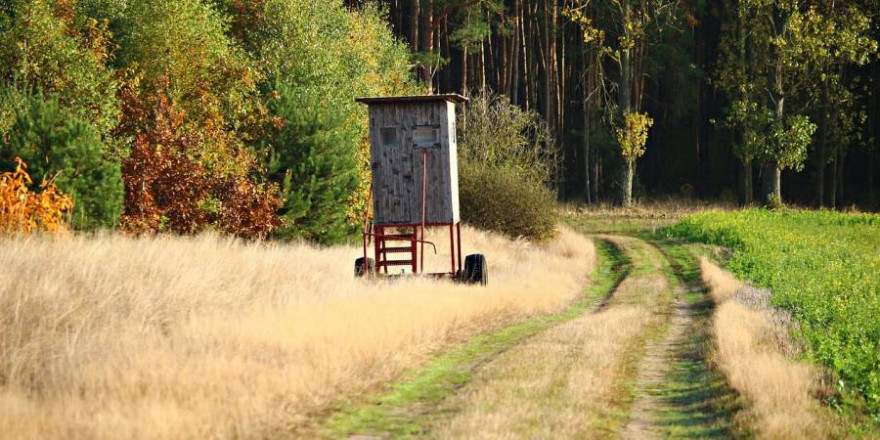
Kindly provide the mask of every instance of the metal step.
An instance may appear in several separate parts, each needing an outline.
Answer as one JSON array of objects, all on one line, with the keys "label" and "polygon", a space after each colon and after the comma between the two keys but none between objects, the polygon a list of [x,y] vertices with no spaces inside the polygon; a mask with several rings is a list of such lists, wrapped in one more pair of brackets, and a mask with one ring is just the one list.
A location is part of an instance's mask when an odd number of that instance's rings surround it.
[{"label": "metal step", "polygon": [[380,241],[402,240],[409,241],[413,241],[417,239],[413,234],[394,234],[382,235],[376,234],[375,238]]},{"label": "metal step", "polygon": [[406,246],[408,247],[391,247],[380,249],[379,250],[380,253],[410,253],[413,251],[412,247]]},{"label": "metal step", "polygon": [[394,260],[390,261],[383,261],[375,263],[377,267],[388,266],[405,266],[412,265],[412,260]]}]

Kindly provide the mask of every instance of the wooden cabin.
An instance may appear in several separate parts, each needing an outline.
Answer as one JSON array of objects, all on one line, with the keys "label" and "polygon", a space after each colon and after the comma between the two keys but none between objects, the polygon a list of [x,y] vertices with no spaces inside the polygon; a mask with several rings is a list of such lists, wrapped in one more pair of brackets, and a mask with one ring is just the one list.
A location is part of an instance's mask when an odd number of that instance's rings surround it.
[{"label": "wooden cabin", "polygon": [[459,223],[458,172],[456,130],[456,104],[466,102],[467,98],[454,94],[441,95],[367,98],[362,98],[357,101],[368,105],[371,154],[374,224],[378,226],[413,225],[422,223],[423,172],[427,177],[425,189],[425,223],[429,225],[443,225]]}]

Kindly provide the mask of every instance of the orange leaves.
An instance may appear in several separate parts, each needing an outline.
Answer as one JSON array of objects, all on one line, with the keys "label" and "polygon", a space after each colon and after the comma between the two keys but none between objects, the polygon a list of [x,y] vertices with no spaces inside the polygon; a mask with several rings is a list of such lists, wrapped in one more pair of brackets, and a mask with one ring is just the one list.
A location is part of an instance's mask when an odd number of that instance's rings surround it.
[{"label": "orange leaves", "polygon": [[14,158],[17,164],[15,172],[6,172],[0,175],[0,233],[7,234],[42,232],[56,232],[66,230],[66,224],[64,220],[64,214],[72,209],[73,203],[69,196],[62,194],[51,181],[42,181],[39,192],[31,191],[29,187],[33,182],[27,171],[27,166],[24,161],[19,158]]},{"label": "orange leaves", "polygon": [[240,166],[245,172],[218,172],[218,168],[236,169],[230,160],[218,161],[212,170],[199,159],[199,148],[209,139],[222,151],[232,151],[231,146],[223,142],[226,133],[205,120],[200,124],[187,123],[185,112],[176,108],[162,89],[143,98],[131,88],[125,87],[119,93],[123,106],[123,119],[117,130],[118,134],[132,136],[129,156],[123,159],[122,171],[125,188],[125,211],[121,225],[124,230],[134,233],[169,231],[181,233],[194,233],[211,228],[244,237],[263,237],[282,224],[275,211],[283,204],[276,187],[259,185],[249,179],[246,172],[252,165],[247,155],[239,155]]}]

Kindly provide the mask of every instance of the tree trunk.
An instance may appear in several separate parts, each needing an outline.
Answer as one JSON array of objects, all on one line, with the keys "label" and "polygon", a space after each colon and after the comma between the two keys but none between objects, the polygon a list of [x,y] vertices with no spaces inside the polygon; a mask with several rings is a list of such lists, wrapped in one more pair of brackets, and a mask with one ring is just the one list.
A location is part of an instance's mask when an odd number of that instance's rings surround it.
[{"label": "tree trunk", "polygon": [[622,171],[620,181],[621,191],[619,195],[620,199],[617,204],[622,207],[629,207],[632,203],[632,194],[633,178],[635,173],[634,164],[634,160],[633,162],[625,160],[621,168]]},{"label": "tree trunk", "polygon": [[825,206],[825,176],[826,162],[827,140],[827,115],[823,109],[823,115],[821,119],[821,131],[818,148],[816,154],[816,169],[817,173],[816,180],[816,205],[821,208]]},{"label": "tree trunk", "polygon": [[543,27],[542,34],[543,74],[542,95],[543,93],[542,108],[544,117],[552,133],[555,137],[556,128],[555,113],[556,111],[553,97],[555,94],[552,78],[553,74],[553,59],[551,43],[554,39],[550,37],[552,33],[550,3],[556,0],[544,0],[543,5]]},{"label": "tree trunk", "polygon": [[481,40],[480,47],[480,89],[482,93],[485,93],[487,88],[486,77],[486,69],[485,42]]},{"label": "tree trunk", "polygon": [[395,35],[404,35],[402,17],[401,0],[393,0],[390,7],[390,11],[392,26]]},{"label": "tree trunk", "polygon": [[753,169],[751,160],[740,161],[740,205],[745,207],[751,205],[753,201],[753,191],[752,184],[753,180],[752,169]]},{"label": "tree trunk", "polygon": [[[484,40],[487,47],[485,51],[484,59],[487,60],[486,64],[487,76],[490,88],[497,91],[500,91],[500,80],[498,76],[498,69],[495,45],[493,42],[495,40],[494,35],[490,30],[488,37]],[[485,20],[491,31],[491,17],[490,13],[487,9],[485,12]]]},{"label": "tree trunk", "polygon": [[[620,72],[618,82],[618,101],[620,123],[623,123],[623,116],[630,111],[630,98],[631,76],[630,53],[631,49],[624,49],[620,51]],[[617,204],[621,206],[626,207],[630,205],[632,200],[632,179],[633,169],[631,161],[622,155],[622,149],[621,151],[622,161],[624,164],[619,187],[620,192],[616,199]],[[630,4],[629,0],[622,0],[624,15],[628,16],[629,12]]]},{"label": "tree trunk", "polygon": [[876,193],[875,184],[875,163],[876,165],[875,156],[875,152],[870,152],[868,162],[868,181],[867,185],[868,189],[868,200],[872,203],[876,203],[875,200]]},{"label": "tree trunk", "polygon": [[557,42],[559,36],[558,27],[558,5],[556,0],[547,0],[551,3],[550,14],[550,26],[547,31],[549,35],[549,42],[548,51],[550,84],[551,110],[553,114],[553,123],[552,127],[557,143],[561,144],[564,142],[562,112],[560,77],[559,50]]},{"label": "tree trunk", "polygon": [[410,48],[413,53],[419,52],[419,28],[420,6],[420,0],[411,0],[410,29]]},{"label": "tree trunk", "polygon": [[[739,154],[741,166],[740,171],[741,176],[740,181],[740,202],[741,206],[749,206],[754,202],[753,173],[754,168],[751,156],[752,152],[750,146],[745,145],[748,133],[750,129],[748,121],[745,121],[744,125],[737,130],[738,141],[741,150]],[[751,59],[751,52],[748,48],[750,42],[748,38],[746,11],[742,4],[737,4],[737,26],[736,30],[738,39],[739,60],[746,75],[750,75],[749,69],[752,64]],[[747,90],[743,99],[747,102],[752,101]]]},{"label": "tree trunk", "polygon": [[[443,19],[442,46],[441,56],[447,59],[451,59],[452,57],[449,38],[449,31],[448,20]],[[440,83],[438,86],[438,93],[442,93],[444,91],[449,91],[454,90],[452,78],[452,69],[448,68],[442,69],[442,74],[440,78]]]},{"label": "tree trunk", "polygon": [[585,188],[584,189],[585,201],[589,204],[594,203],[592,196],[590,171],[591,147],[590,143],[591,139],[591,122],[592,114],[589,102],[585,98],[584,106],[583,121],[584,125],[583,132],[584,180]]},{"label": "tree trunk", "polygon": [[582,59],[583,93],[583,139],[584,173],[584,193],[586,203],[591,204],[595,202],[592,197],[590,165],[591,153],[591,133],[592,105],[591,101],[593,62],[592,51],[581,37]]},{"label": "tree trunk", "polygon": [[816,153],[817,168],[816,169],[816,205],[821,208],[825,206],[825,175],[827,150],[828,116],[828,98],[825,92],[829,84],[825,80],[823,89],[820,95],[820,111],[819,126],[820,134],[818,147]]},{"label": "tree trunk", "polygon": [[770,205],[777,203],[782,203],[781,192],[781,171],[778,165],[775,161],[765,163],[762,173],[762,191],[764,203]]},{"label": "tree trunk", "polygon": [[524,102],[524,107],[526,111],[530,111],[532,102],[531,97],[532,90],[531,83],[531,78],[532,76],[530,66],[531,58],[529,53],[528,40],[526,32],[526,22],[530,22],[525,13],[526,10],[524,6],[521,21],[522,42],[523,58],[523,64]]},{"label": "tree trunk", "polygon": [[[774,203],[782,204],[783,202],[781,195],[781,171],[776,160],[765,161],[765,168],[763,174],[763,190],[764,202],[769,204]],[[782,123],[784,120],[785,91],[783,81],[783,59],[781,54],[782,48],[777,47],[773,52],[775,67],[773,74],[773,95],[772,97],[775,101],[775,117],[778,122]],[[780,36],[784,34],[786,25],[786,18],[781,8],[777,4],[774,11],[774,24],[776,35]]]},{"label": "tree trunk", "polygon": [[425,3],[422,9],[422,23],[424,27],[421,33],[421,51],[428,56],[419,68],[419,77],[426,87],[427,94],[433,94],[434,90],[433,85],[433,73],[434,69],[432,56],[434,51],[433,5],[433,0],[424,0]]},{"label": "tree trunk", "polygon": [[601,181],[601,176],[603,175],[603,171],[601,156],[595,154],[593,162],[593,180],[591,185],[593,192],[592,198],[595,203],[598,203],[600,194],[599,185]]},{"label": "tree trunk", "polygon": [[468,49],[466,45],[462,50],[461,73],[461,93],[464,97],[469,95],[468,82]]},{"label": "tree trunk", "polygon": [[845,208],[844,191],[844,167],[846,155],[846,151],[841,151],[839,155],[838,160],[836,164],[837,184],[836,193],[837,205],[836,205],[839,210]]},{"label": "tree trunk", "polygon": [[520,58],[519,58],[521,42],[520,37],[521,17],[519,0],[515,0],[513,9],[514,13],[513,21],[514,25],[513,39],[512,43],[510,64],[511,72],[510,77],[508,81],[510,89],[509,94],[512,103],[519,104],[518,94],[519,90],[519,68]]},{"label": "tree trunk", "polygon": [[530,69],[532,82],[531,85],[531,93],[530,100],[532,104],[532,109],[538,111],[541,104],[539,97],[540,93],[540,66],[543,58],[540,52],[540,46],[541,46],[539,22],[540,2],[534,1],[534,7],[531,11],[530,32],[529,34],[532,39],[530,46],[532,53],[530,58],[531,62]]},{"label": "tree trunk", "polygon": [[840,160],[840,149],[835,147],[833,155],[833,161],[831,165],[831,171],[832,171],[830,188],[829,194],[830,198],[829,202],[829,206],[834,209],[838,209],[838,197],[837,199],[839,180],[839,170],[837,165]]}]

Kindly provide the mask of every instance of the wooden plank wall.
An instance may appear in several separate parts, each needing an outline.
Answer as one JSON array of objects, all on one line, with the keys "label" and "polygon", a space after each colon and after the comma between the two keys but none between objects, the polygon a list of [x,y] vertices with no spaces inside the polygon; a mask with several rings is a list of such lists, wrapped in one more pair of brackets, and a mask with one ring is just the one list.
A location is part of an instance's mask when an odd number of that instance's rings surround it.
[{"label": "wooden plank wall", "polygon": [[[455,103],[441,101],[422,102],[370,104],[370,129],[374,215],[374,219],[377,225],[410,224],[421,222],[422,206],[422,149],[412,147],[412,131],[415,126],[440,124],[440,149],[427,149],[427,171],[428,175],[426,217],[427,223],[446,223],[458,221],[458,193],[457,146],[455,142]],[[381,129],[385,127],[397,127],[399,141],[395,147],[382,146]]]}]

